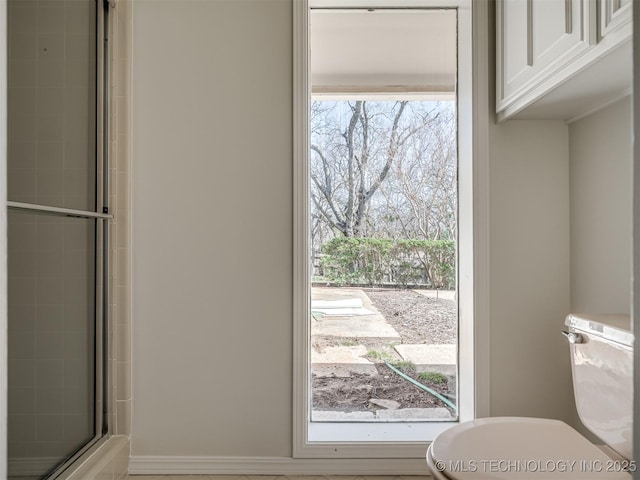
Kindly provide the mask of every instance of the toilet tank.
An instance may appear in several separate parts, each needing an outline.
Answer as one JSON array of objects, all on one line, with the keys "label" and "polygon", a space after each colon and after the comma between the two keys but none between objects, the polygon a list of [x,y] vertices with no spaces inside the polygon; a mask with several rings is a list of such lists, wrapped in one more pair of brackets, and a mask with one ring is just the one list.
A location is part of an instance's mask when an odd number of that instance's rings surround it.
[{"label": "toilet tank", "polygon": [[577,409],[581,422],[595,435],[626,459],[632,459],[632,411],[633,389],[633,338],[629,315],[579,315],[571,314],[566,319],[565,323],[568,328],[567,336],[570,342],[573,385]]}]

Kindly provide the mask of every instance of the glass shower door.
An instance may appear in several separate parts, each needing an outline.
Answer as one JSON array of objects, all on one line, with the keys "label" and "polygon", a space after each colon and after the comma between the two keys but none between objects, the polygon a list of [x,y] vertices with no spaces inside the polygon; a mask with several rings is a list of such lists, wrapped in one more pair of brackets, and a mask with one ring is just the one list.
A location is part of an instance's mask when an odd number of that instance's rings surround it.
[{"label": "glass shower door", "polygon": [[8,478],[33,479],[54,478],[78,455],[105,434],[104,367],[104,294],[103,281],[108,218],[104,172],[108,172],[103,142],[103,73],[105,12],[99,0],[8,0],[9,87],[8,92],[8,299],[9,321],[8,344]]}]

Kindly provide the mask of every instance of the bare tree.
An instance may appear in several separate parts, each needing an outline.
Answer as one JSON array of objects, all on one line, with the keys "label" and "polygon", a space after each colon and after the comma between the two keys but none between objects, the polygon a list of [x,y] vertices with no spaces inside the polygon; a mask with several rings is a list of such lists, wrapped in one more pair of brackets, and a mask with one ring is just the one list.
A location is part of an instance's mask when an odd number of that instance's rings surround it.
[{"label": "bare tree", "polygon": [[412,109],[408,101],[388,102],[353,101],[349,102],[312,102],[311,174],[313,206],[316,214],[332,229],[347,237],[369,235],[371,228],[370,210],[376,194],[402,162],[400,157],[406,154],[408,145],[426,129],[437,124],[442,110],[434,107],[425,108],[424,103],[419,110]]},{"label": "bare tree", "polygon": [[434,239],[455,237],[456,191],[456,163],[455,112],[453,108],[439,102],[382,102],[353,101],[349,102],[312,102],[311,170],[313,214],[315,218],[314,233],[322,231],[321,238],[329,238],[337,233],[346,236],[375,236]]}]

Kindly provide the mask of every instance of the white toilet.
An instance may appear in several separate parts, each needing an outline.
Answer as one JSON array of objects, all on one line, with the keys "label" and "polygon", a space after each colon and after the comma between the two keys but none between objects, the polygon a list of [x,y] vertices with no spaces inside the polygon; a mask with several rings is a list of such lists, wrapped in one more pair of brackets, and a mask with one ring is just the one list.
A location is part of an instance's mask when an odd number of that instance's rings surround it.
[{"label": "white toilet", "polygon": [[564,332],[570,343],[573,383],[578,414],[583,424],[607,445],[596,446],[566,424],[558,420],[514,417],[497,417],[480,419],[462,423],[440,434],[432,443],[427,452],[427,464],[432,478],[440,480],[519,479],[589,479],[607,480],[632,478],[627,470],[636,468],[630,460],[632,455],[633,335],[630,330],[630,317],[622,315],[569,315],[565,322],[568,331]]}]

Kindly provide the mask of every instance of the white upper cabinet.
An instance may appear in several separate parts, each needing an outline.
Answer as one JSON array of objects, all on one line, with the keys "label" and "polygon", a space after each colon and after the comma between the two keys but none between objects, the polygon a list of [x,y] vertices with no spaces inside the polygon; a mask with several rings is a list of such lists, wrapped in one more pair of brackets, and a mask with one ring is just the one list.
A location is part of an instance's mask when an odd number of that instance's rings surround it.
[{"label": "white upper cabinet", "polygon": [[[584,113],[598,102],[611,101],[615,95],[621,96],[623,91],[630,86],[631,76],[630,38],[631,34],[631,0],[497,0],[496,42],[497,50],[497,111],[500,120],[516,116],[520,118],[570,118]],[[619,65],[612,67],[613,60]]]}]

